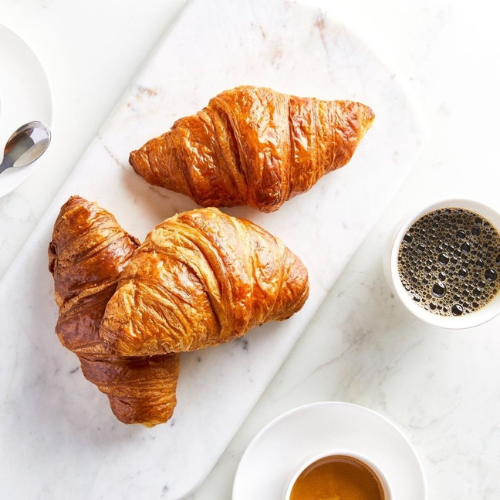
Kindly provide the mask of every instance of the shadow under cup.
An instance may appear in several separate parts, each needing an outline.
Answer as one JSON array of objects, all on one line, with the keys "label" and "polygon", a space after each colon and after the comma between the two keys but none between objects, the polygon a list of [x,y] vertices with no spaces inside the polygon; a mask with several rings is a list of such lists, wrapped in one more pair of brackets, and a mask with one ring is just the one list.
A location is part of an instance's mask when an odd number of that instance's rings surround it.
[{"label": "shadow under cup", "polygon": [[[403,284],[399,270],[399,264],[398,260],[400,247],[403,243],[403,239],[413,225],[420,219],[431,212],[443,209],[462,209],[476,214],[485,221],[489,222],[495,231],[500,235],[500,214],[492,208],[477,201],[465,199],[448,199],[431,204],[410,215],[397,229],[391,236],[387,243],[383,258],[384,272],[389,285],[393,292],[416,317],[430,324],[444,328],[457,329],[471,328],[489,321],[500,313],[500,291],[492,296],[488,302],[475,310],[466,314],[445,316],[438,314],[426,309],[419,302],[414,300]],[[498,277],[500,281],[500,263],[496,263]]]}]

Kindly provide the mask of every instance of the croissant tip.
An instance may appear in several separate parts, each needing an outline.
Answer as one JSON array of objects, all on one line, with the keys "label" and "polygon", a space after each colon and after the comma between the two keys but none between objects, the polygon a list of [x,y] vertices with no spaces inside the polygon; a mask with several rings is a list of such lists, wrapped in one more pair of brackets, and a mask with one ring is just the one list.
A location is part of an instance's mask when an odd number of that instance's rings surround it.
[{"label": "croissant tip", "polygon": [[129,155],[129,163],[134,169],[135,171],[135,158],[138,152],[137,150],[133,150],[135,151],[131,151]]},{"label": "croissant tip", "polygon": [[[137,174],[144,178],[149,182],[154,184],[153,179],[147,174],[151,174],[147,157],[145,159],[143,150],[133,150],[129,155],[129,164]],[[142,149],[146,148],[147,146],[146,144]]]},{"label": "croissant tip", "polygon": [[367,111],[366,116],[367,121],[371,124],[375,118],[375,114],[372,108],[368,106],[365,107],[367,108],[366,111]]},{"label": "croissant tip", "polygon": [[363,138],[366,133],[371,127],[373,123],[375,118],[375,114],[373,110],[368,106],[363,104],[362,107],[361,118],[359,122],[360,124],[359,135],[359,139]]}]

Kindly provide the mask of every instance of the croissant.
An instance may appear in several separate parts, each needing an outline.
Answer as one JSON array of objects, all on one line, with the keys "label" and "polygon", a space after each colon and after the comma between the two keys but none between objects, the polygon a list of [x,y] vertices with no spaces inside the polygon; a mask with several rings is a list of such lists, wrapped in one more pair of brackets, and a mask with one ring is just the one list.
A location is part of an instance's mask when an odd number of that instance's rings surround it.
[{"label": "croissant", "polygon": [[230,341],[241,336],[254,326],[275,320],[285,320],[301,309],[308,296],[309,287],[307,270],[300,260],[276,238],[260,227],[248,221],[229,216],[214,208],[205,208],[179,214],[158,225],[146,238],[120,276],[116,291],[108,303],[100,331],[101,338],[117,352],[127,356],[160,354],[195,350]]},{"label": "croissant", "polygon": [[141,423],[149,427],[167,421],[172,415],[176,402],[175,392],[179,370],[179,355],[126,358],[118,355],[99,338],[99,330],[106,306],[115,289],[120,274],[132,257],[139,244],[137,240],[126,233],[111,214],[98,206],[79,197],[71,197],[61,210],[55,223],[52,240],[49,246],[49,268],[54,277],[56,302],[60,308],[56,332],[63,346],[74,352],[79,358],[84,376],[108,396],[112,411],[121,422],[128,423]]},{"label": "croissant", "polygon": [[374,120],[374,112],[364,104],[348,101],[324,101],[313,98],[301,98],[280,93],[267,88],[244,86],[223,92],[211,100],[206,108],[195,115],[177,120],[170,131],[148,142],[140,149],[131,153],[129,161],[135,171],[148,182],[189,196],[201,206],[225,206],[248,205],[265,212],[277,211],[284,202],[296,195],[307,191],[324,175],[345,165],[351,158],[359,142]]}]

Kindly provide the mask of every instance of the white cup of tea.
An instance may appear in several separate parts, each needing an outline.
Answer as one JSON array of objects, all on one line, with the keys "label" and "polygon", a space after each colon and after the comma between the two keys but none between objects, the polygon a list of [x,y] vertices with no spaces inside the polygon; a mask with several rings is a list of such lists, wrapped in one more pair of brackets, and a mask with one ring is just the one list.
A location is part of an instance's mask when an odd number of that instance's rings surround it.
[{"label": "white cup of tea", "polygon": [[349,498],[356,500],[394,500],[390,483],[388,477],[375,462],[368,457],[355,451],[342,449],[330,450],[314,456],[307,460],[297,469],[287,487],[284,500],[292,500],[310,498],[316,498],[317,488],[323,488],[322,492],[332,489],[328,492],[332,497]]},{"label": "white cup of tea", "polygon": [[[383,254],[384,273],[392,291],[415,316],[430,324],[444,328],[457,329],[471,328],[489,321],[500,313],[500,252],[495,243],[500,232],[500,214],[488,205],[470,199],[454,198],[435,202],[409,214],[390,236]],[[430,237],[425,231],[430,228],[438,232],[439,238],[423,241],[422,257],[418,256],[418,238],[422,229],[425,239]],[[412,245],[405,257],[403,249],[406,244]],[[449,221],[462,221],[464,226],[454,224]],[[443,222],[443,217],[451,217],[448,222]],[[446,229],[440,226],[449,223],[450,227]],[[485,240],[489,233],[493,240]],[[487,247],[487,241],[494,242]],[[477,216],[478,223],[471,213]],[[431,228],[431,215],[434,222]],[[432,272],[426,273],[430,266]]]}]

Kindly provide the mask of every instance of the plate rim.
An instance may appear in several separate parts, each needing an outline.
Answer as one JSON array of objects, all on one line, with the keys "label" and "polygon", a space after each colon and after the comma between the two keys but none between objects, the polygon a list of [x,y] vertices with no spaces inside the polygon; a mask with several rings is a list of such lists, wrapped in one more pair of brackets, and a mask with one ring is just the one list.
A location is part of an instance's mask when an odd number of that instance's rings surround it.
[{"label": "plate rim", "polygon": [[239,462],[234,478],[231,493],[232,500],[238,500],[238,495],[236,490],[238,481],[241,481],[241,476],[245,463],[262,436],[268,432],[273,427],[295,414],[305,412],[313,408],[320,407],[338,407],[353,408],[357,411],[363,412],[379,419],[383,421],[396,431],[398,435],[402,438],[413,454],[416,460],[418,467],[418,473],[422,480],[424,496],[423,500],[427,499],[427,481],[421,461],[412,443],[396,424],[383,415],[370,408],[354,403],[339,401],[319,401],[311,403],[305,404],[291,409],[279,415],[266,424],[254,437],[247,446]]}]

